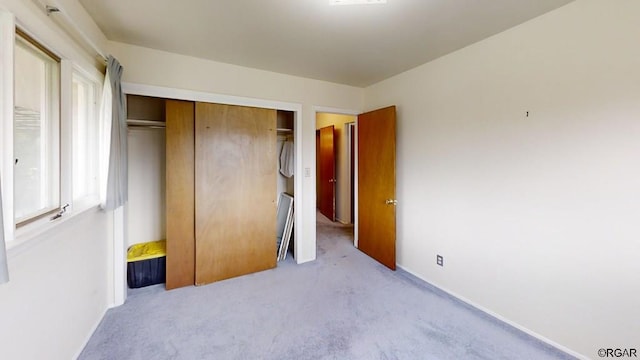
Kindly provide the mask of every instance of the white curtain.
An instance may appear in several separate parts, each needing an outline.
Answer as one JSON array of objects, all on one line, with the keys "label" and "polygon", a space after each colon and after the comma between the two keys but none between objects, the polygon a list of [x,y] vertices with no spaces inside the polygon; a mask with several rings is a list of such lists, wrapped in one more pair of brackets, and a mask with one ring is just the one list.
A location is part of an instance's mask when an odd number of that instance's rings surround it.
[{"label": "white curtain", "polygon": [[[5,238],[5,234],[3,214],[2,192],[0,190],[0,283],[4,283],[9,281],[7,259],[6,255]],[[0,184],[0,189],[2,189],[1,182]]]},{"label": "white curtain", "polygon": [[102,152],[101,178],[103,182],[101,194],[101,207],[105,210],[114,210],[125,204],[128,198],[127,171],[127,128],[125,114],[125,97],[121,87],[121,80],[123,69],[119,62],[109,55],[101,106],[101,115],[106,135]]}]

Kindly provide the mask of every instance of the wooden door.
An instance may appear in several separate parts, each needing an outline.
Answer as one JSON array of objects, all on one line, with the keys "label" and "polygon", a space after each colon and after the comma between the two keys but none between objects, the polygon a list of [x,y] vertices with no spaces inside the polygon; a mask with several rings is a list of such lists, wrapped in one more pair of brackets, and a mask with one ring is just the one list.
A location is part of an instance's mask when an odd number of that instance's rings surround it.
[{"label": "wooden door", "polygon": [[194,285],[195,263],[195,240],[194,173],[195,169],[194,144],[194,103],[190,101],[166,100],[166,109],[166,290],[186,286]]},{"label": "wooden door", "polygon": [[316,208],[319,209],[320,207],[320,163],[319,159],[320,149],[320,130],[316,130],[316,185]]},{"label": "wooden door", "polygon": [[195,140],[195,207],[196,267],[195,284],[199,285],[276,267],[276,130],[276,110],[205,103],[196,103]]},{"label": "wooden door", "polygon": [[396,263],[396,216],[395,205],[396,117],[395,105],[359,115],[357,124],[358,136],[358,248],[365,253],[391,269],[395,271]]},{"label": "wooden door", "polygon": [[321,213],[332,221],[335,221],[335,194],[336,190],[335,161],[335,152],[334,125],[319,129],[319,157],[318,155],[319,168],[319,209]]}]

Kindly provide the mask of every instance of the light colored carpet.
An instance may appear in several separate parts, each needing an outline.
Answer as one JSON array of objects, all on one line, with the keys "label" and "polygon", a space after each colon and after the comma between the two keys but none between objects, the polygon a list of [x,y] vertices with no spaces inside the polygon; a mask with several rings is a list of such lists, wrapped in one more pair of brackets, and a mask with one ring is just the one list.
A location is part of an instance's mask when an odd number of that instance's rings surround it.
[{"label": "light colored carpet", "polygon": [[275,269],[199,287],[191,287],[168,291],[159,285],[131,291],[125,304],[108,312],[79,358],[83,360],[98,359],[327,359],[573,359],[567,355],[457,300],[403,271],[392,272],[355,249],[352,244],[352,228],[332,223],[318,215],[318,259],[313,262],[297,266],[290,256]]}]

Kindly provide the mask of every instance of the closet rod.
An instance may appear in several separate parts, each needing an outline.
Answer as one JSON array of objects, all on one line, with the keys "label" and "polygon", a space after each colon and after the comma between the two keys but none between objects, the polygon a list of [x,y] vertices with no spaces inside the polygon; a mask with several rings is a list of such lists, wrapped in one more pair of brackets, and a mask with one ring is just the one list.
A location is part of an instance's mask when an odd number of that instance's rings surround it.
[{"label": "closet rod", "polygon": [[165,128],[166,127],[166,123],[165,122],[157,121],[143,120],[129,119],[128,118],[127,123],[128,126],[137,127],[161,128]]}]

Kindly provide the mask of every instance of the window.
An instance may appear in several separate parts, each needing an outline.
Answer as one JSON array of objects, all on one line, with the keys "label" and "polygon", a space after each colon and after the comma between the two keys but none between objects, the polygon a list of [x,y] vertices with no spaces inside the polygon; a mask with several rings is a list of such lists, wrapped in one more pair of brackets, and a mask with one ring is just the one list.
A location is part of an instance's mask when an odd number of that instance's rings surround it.
[{"label": "window", "polygon": [[[101,86],[104,76],[98,67],[91,66],[91,54],[76,53],[73,46],[63,38],[43,36],[45,43],[39,42],[26,30],[16,28],[13,15],[0,10],[0,112],[0,165],[2,169],[3,202],[8,248],[18,247],[72,217],[91,209],[96,209],[99,202],[99,151],[101,127],[96,102],[100,97]],[[59,43],[61,48],[53,47],[54,43]]]},{"label": "window", "polygon": [[99,139],[98,134],[99,128],[96,101],[98,84],[75,70],[72,77],[72,130],[73,192],[73,201],[77,201],[97,199],[98,189],[98,151]]},{"label": "window", "polygon": [[14,59],[14,180],[14,215],[16,224],[20,225],[31,221],[57,210],[60,206],[60,63],[59,59],[25,35],[18,33],[16,37]]}]

